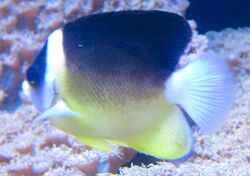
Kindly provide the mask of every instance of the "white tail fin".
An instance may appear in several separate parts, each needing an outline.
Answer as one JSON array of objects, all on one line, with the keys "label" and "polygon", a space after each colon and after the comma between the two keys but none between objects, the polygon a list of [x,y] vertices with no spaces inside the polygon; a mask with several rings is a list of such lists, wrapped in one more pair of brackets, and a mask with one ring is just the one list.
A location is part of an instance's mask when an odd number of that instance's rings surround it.
[{"label": "white tail fin", "polygon": [[165,95],[168,100],[172,103],[180,105],[202,131],[209,133],[217,130],[223,123],[233,103],[235,92],[235,85],[232,72],[230,68],[223,59],[219,58],[216,54],[212,53],[208,53],[195,60],[182,69],[176,72],[174,72],[166,82],[165,86]]}]

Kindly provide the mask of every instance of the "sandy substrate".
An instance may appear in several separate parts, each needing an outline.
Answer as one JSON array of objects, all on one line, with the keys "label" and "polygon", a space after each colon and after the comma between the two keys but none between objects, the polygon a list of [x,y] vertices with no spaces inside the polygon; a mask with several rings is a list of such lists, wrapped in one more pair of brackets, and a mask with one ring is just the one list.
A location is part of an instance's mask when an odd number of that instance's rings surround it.
[{"label": "sandy substrate", "polygon": [[[244,176],[250,175],[250,51],[250,29],[245,28],[236,30],[228,29],[218,33],[211,32],[204,36],[195,33],[193,40],[187,53],[182,59],[180,65],[184,65],[201,53],[212,50],[226,58],[235,72],[237,88],[237,92],[235,104],[230,113],[228,120],[220,131],[210,136],[204,135],[195,129],[196,142],[192,157],[185,162],[175,163],[163,162],[153,163],[148,166],[132,166],[128,168],[120,168],[120,175],[207,175],[221,175]],[[140,0],[122,1],[89,1],[79,0],[63,2],[62,0],[33,2],[33,1],[5,0],[0,2],[0,83],[1,87],[0,94],[0,103],[4,109],[18,106],[19,88],[25,70],[35,57],[50,32],[68,21],[83,15],[96,12],[126,9],[159,9],[176,12],[183,15],[188,5],[188,1],[180,0],[158,0],[145,2]],[[115,172],[121,164],[128,161],[135,152],[114,146],[114,150],[120,153],[119,157],[113,153],[105,153],[94,150],[83,144],[73,137],[59,131],[46,123],[36,128],[31,127],[32,121],[38,114],[37,110],[27,102],[23,102],[16,112],[11,113],[4,111],[0,111],[0,175],[94,175],[97,171],[97,166],[100,161],[106,160],[110,162],[110,171]]]}]

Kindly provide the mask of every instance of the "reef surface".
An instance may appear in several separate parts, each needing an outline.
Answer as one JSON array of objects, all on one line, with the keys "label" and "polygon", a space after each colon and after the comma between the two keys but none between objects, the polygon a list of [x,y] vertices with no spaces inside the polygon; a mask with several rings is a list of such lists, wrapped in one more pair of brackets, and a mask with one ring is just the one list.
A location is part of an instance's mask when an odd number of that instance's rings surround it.
[{"label": "reef surface", "polygon": [[[211,50],[219,54],[228,61],[235,73],[237,88],[236,101],[230,113],[228,120],[220,131],[209,136],[200,133],[198,129],[194,129],[196,141],[192,157],[184,162],[172,163],[164,161],[147,165],[131,165],[131,167],[119,167],[124,163],[129,161],[134,154],[133,150],[114,146],[114,150],[118,152],[120,156],[114,153],[106,153],[95,150],[81,143],[77,139],[62,132],[45,123],[38,127],[32,127],[32,121],[39,113],[28,101],[20,99],[20,87],[26,68],[34,59],[50,32],[75,18],[88,14],[106,11],[133,9],[157,9],[175,12],[184,16],[190,2],[183,0],[152,0],[148,1],[136,0],[98,0],[94,1],[88,0],[44,0],[38,1],[22,0],[2,0],[0,4],[0,104],[2,111],[0,111],[0,175],[93,175],[98,171],[97,166],[100,161],[106,160],[110,162],[109,172],[115,172],[119,169],[120,175],[188,175],[234,175],[245,176],[250,175],[250,57],[250,28],[226,29],[220,32],[210,32],[205,35],[200,35],[195,32],[195,21],[189,21],[194,31],[193,39],[187,52],[180,62],[180,66],[185,65],[200,54]],[[16,111],[9,112],[5,110],[12,110],[18,107]]]}]

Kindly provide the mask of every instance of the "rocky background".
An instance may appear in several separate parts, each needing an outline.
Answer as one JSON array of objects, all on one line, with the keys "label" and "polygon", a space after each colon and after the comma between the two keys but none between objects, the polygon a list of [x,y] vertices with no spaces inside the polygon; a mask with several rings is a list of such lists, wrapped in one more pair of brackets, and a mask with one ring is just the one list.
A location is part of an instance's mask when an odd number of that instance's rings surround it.
[{"label": "rocky background", "polygon": [[201,54],[210,50],[219,54],[228,61],[235,73],[237,88],[236,101],[224,126],[219,132],[209,136],[201,134],[198,129],[194,129],[196,141],[192,157],[183,162],[171,163],[163,161],[146,165],[137,165],[129,164],[129,167],[121,167],[122,164],[127,162],[131,159],[135,152],[129,149],[114,146],[114,150],[118,152],[120,157],[113,153],[104,153],[93,149],[81,143],[76,139],[54,128],[46,123],[36,128],[31,128],[32,121],[38,115],[38,111],[28,102],[20,98],[20,85],[23,80],[25,71],[35,58],[49,34],[67,22],[84,15],[107,11],[131,9],[157,9],[175,12],[185,16],[185,12],[189,5],[188,0],[151,0],[147,1],[139,0],[70,0],[66,1],[60,0],[42,0],[38,1],[26,0],[1,0],[0,5],[0,106],[2,110],[0,114],[0,175],[71,175],[95,175],[98,171],[98,165],[103,161],[110,161],[110,166],[107,171],[115,173],[119,170],[119,175],[183,175],[187,176],[200,175],[221,175],[244,176],[250,175],[250,57],[250,28],[226,29],[220,32],[209,32],[204,35],[199,35],[196,31],[196,22],[189,19],[194,31],[193,39],[187,52],[180,62],[180,66],[186,65],[191,60],[196,58]]}]

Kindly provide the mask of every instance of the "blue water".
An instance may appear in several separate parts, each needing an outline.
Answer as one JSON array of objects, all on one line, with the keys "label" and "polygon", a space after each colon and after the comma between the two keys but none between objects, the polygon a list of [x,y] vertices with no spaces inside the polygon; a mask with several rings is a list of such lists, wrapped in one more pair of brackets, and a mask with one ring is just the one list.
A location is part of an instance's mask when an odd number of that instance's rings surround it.
[{"label": "blue water", "polygon": [[250,27],[250,0],[188,0],[190,1],[190,5],[187,11],[187,19],[194,19],[198,25],[198,30],[200,33],[204,33],[212,30],[219,31],[229,27],[231,28],[246,27]]}]

